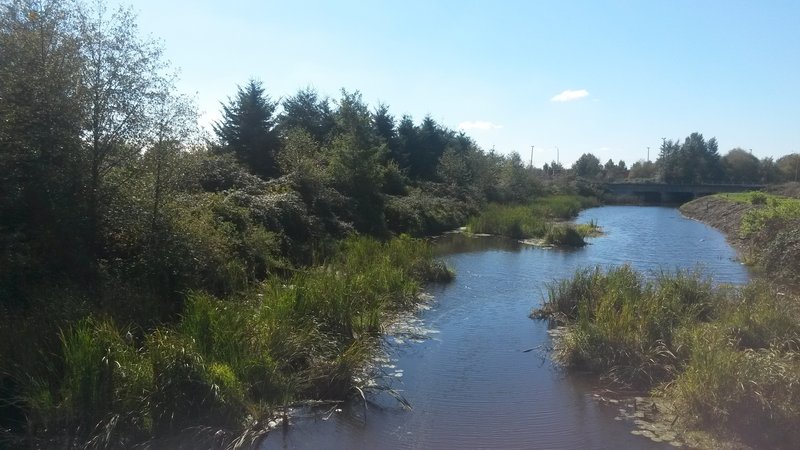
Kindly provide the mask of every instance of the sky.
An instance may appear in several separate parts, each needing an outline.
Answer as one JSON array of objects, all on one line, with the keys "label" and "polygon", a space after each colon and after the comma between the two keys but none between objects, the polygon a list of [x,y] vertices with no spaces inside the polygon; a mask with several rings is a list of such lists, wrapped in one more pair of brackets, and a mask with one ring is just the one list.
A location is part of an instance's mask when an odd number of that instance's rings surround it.
[{"label": "sky", "polygon": [[373,107],[384,102],[397,119],[408,113],[418,123],[427,115],[448,128],[465,131],[485,150],[520,153],[526,162],[532,154],[535,167],[557,158],[567,166],[588,151],[603,161],[624,159],[629,165],[640,159],[656,159],[663,138],[682,140],[694,131],[718,140],[721,154],[738,146],[763,159],[800,151],[800,1],[675,0],[657,1],[564,0],[560,1],[378,0],[292,1],[118,0],[133,7],[142,33],[161,40],[170,63],[180,70],[179,92],[195,96],[203,125],[219,120],[221,105],[251,78],[260,80],[272,100],[289,97],[308,86],[335,100],[343,89],[361,92],[365,101]]}]

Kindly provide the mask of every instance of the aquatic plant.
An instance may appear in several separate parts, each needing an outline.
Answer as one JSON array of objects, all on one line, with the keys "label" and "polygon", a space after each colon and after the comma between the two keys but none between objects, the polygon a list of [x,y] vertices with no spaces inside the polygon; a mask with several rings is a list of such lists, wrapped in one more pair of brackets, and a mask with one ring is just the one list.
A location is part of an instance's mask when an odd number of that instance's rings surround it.
[{"label": "aquatic plant", "polygon": [[539,198],[527,205],[508,205],[490,204],[477,216],[472,217],[467,224],[467,230],[472,233],[482,233],[500,235],[517,239],[532,238],[543,238],[551,227],[547,224],[554,219],[562,220],[573,218],[581,210],[596,204],[596,200],[584,197],[567,195],[558,195]]},{"label": "aquatic plant", "polygon": [[544,237],[544,241],[546,245],[550,245],[572,247],[581,247],[587,244],[586,243],[582,235],[575,226],[567,224],[554,224],[549,227]]}]

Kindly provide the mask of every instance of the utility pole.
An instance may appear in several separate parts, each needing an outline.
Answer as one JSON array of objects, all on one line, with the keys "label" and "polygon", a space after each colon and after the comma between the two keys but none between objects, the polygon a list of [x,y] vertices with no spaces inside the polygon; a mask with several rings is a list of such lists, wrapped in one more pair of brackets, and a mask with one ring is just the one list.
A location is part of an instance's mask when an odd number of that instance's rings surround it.
[{"label": "utility pole", "polygon": [[560,151],[558,147],[558,146],[556,147],[557,151],[557,161],[556,161],[559,166],[560,166]]},{"label": "utility pole", "polygon": [[534,148],[533,144],[532,146],[531,144],[531,152],[530,163],[530,167],[533,168],[534,149]]},{"label": "utility pole", "polygon": [[647,150],[647,159],[648,163],[650,161],[650,157],[649,155],[650,151],[650,147],[648,145]]}]

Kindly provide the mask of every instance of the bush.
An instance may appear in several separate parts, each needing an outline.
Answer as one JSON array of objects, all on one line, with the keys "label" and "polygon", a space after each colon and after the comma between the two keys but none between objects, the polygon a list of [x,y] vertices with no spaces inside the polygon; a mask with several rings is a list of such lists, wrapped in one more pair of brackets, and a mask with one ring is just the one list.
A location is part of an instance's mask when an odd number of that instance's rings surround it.
[{"label": "bush", "polygon": [[750,195],[750,202],[754,205],[765,205],[767,202],[767,195],[761,192],[752,192]]}]

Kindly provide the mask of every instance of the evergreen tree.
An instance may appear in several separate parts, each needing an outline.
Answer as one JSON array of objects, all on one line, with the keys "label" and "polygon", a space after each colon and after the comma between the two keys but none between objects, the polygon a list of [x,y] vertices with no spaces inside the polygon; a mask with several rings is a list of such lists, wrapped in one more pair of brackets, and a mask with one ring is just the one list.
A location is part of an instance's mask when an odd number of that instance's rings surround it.
[{"label": "evergreen tree", "polygon": [[419,128],[418,135],[418,145],[408,148],[410,174],[412,178],[428,180],[436,180],[436,171],[440,157],[444,152],[446,146],[447,138],[446,133],[430,116],[426,116]]},{"label": "evergreen tree", "polygon": [[705,140],[702,134],[695,132],[686,138],[682,144],[668,140],[663,143],[657,163],[662,181],[670,183],[698,183],[718,181],[722,178],[722,168],[716,139]]},{"label": "evergreen tree", "polygon": [[214,124],[213,128],[221,145],[221,151],[231,153],[254,173],[264,178],[270,178],[279,175],[276,157],[280,146],[280,142],[275,125],[275,115],[276,104],[265,94],[261,81],[251,80],[243,87],[239,87],[236,97],[229,100],[227,105],[223,104],[223,117],[221,121]]},{"label": "evergreen tree", "polygon": [[311,87],[299,90],[294,96],[286,98],[282,103],[283,111],[278,117],[277,127],[281,136],[286,138],[293,129],[298,128],[303,130],[321,144],[327,144],[334,125],[334,120],[328,99],[319,97],[318,93]]},{"label": "evergreen tree", "polygon": [[398,138],[394,117],[389,113],[387,104],[379,104],[372,116],[373,125],[378,136],[389,149],[389,155],[393,155],[398,153]]}]

